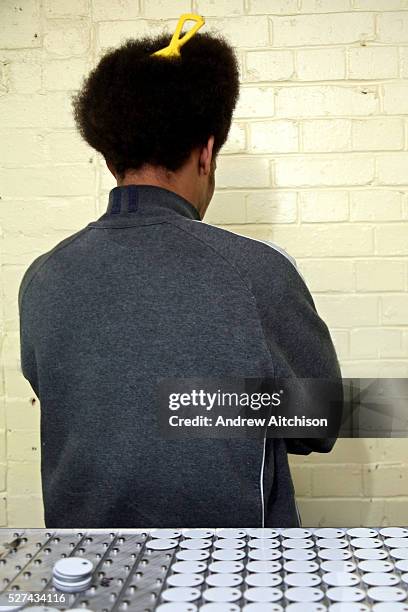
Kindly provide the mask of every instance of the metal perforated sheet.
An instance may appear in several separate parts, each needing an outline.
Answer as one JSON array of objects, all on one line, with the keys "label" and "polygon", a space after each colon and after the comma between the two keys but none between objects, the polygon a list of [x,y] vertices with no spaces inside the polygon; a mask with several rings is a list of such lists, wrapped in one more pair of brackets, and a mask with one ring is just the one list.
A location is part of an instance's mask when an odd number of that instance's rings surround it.
[{"label": "metal perforated sheet", "polygon": [[[103,612],[117,611],[158,612],[231,612],[242,610],[247,612],[314,611],[372,612],[408,611],[408,528],[363,529],[211,529],[189,530],[56,530],[36,529],[20,530],[0,529],[0,611],[35,608],[45,610],[86,609]],[[57,561],[68,557],[91,561],[93,568],[90,585],[86,590],[74,593],[56,589],[53,583],[53,569]],[[76,577],[68,577],[72,584]]]}]

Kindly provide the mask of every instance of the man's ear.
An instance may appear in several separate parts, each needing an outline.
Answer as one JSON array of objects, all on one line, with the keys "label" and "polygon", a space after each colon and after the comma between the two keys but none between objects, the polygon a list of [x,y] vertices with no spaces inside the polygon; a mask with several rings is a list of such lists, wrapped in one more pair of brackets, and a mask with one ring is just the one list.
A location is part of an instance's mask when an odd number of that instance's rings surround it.
[{"label": "man's ear", "polygon": [[115,170],[114,169],[113,165],[109,161],[105,159],[105,162],[107,167],[111,173],[114,177],[116,179],[117,179]]},{"label": "man's ear", "polygon": [[213,161],[213,153],[214,137],[215,136],[211,135],[208,140],[207,144],[203,147],[202,152],[200,157],[200,161],[206,175],[210,173]]}]

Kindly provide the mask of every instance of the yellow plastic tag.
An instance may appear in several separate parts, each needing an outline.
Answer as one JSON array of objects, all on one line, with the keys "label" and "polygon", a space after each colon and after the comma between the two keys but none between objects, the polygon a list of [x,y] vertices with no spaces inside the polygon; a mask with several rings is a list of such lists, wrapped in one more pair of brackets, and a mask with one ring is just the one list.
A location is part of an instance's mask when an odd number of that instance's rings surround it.
[{"label": "yellow plastic tag", "polygon": [[[151,55],[155,55],[165,57],[180,57],[180,49],[187,41],[191,39],[198,30],[204,25],[205,21],[203,17],[199,15],[191,13],[187,13],[180,16],[176,29],[168,46],[153,53]],[[196,21],[196,24],[179,40],[179,36],[185,21],[190,20]]]}]

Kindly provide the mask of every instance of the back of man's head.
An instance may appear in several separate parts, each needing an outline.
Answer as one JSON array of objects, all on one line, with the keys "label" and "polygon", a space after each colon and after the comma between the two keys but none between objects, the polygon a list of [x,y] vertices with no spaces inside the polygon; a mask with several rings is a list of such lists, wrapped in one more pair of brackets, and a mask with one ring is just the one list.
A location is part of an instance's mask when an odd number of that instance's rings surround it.
[{"label": "back of man's head", "polygon": [[161,34],[155,37],[147,36],[137,40],[130,39],[117,49],[109,49],[83,83],[82,88],[73,98],[74,117],[81,135],[89,145],[101,153],[120,179],[130,169],[137,170],[147,163],[175,172],[183,166],[194,149],[206,145],[210,136],[214,135],[213,156],[214,160],[227,139],[235,106],[239,95],[239,69],[234,50],[220,34],[196,33],[180,50],[180,57],[158,57],[150,54],[167,46],[171,38],[171,34]]}]

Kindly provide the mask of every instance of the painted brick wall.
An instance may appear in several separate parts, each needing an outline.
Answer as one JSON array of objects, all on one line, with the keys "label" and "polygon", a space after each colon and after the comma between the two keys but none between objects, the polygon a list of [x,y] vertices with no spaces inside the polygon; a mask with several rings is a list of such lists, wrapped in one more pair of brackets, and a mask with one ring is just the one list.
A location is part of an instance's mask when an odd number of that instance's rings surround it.
[{"label": "painted brick wall", "polygon": [[[96,0],[1,0],[0,5],[0,129],[1,318],[2,350],[0,389],[0,526],[42,526],[42,511],[39,474],[39,404],[19,370],[17,289],[24,270],[35,257],[104,212],[113,181],[101,158],[79,140],[74,128],[69,97],[106,48],[127,38],[168,28],[173,31],[180,13],[194,11],[205,16],[207,27],[223,31],[236,46],[240,61],[242,88],[229,138],[218,164],[216,192],[206,221],[252,237],[274,240],[295,256],[313,294],[318,310],[330,326],[345,376],[408,377],[408,129],[408,0]],[[405,524],[408,513],[408,443],[404,440],[342,440],[331,454],[291,460],[304,523],[308,525]]]}]

